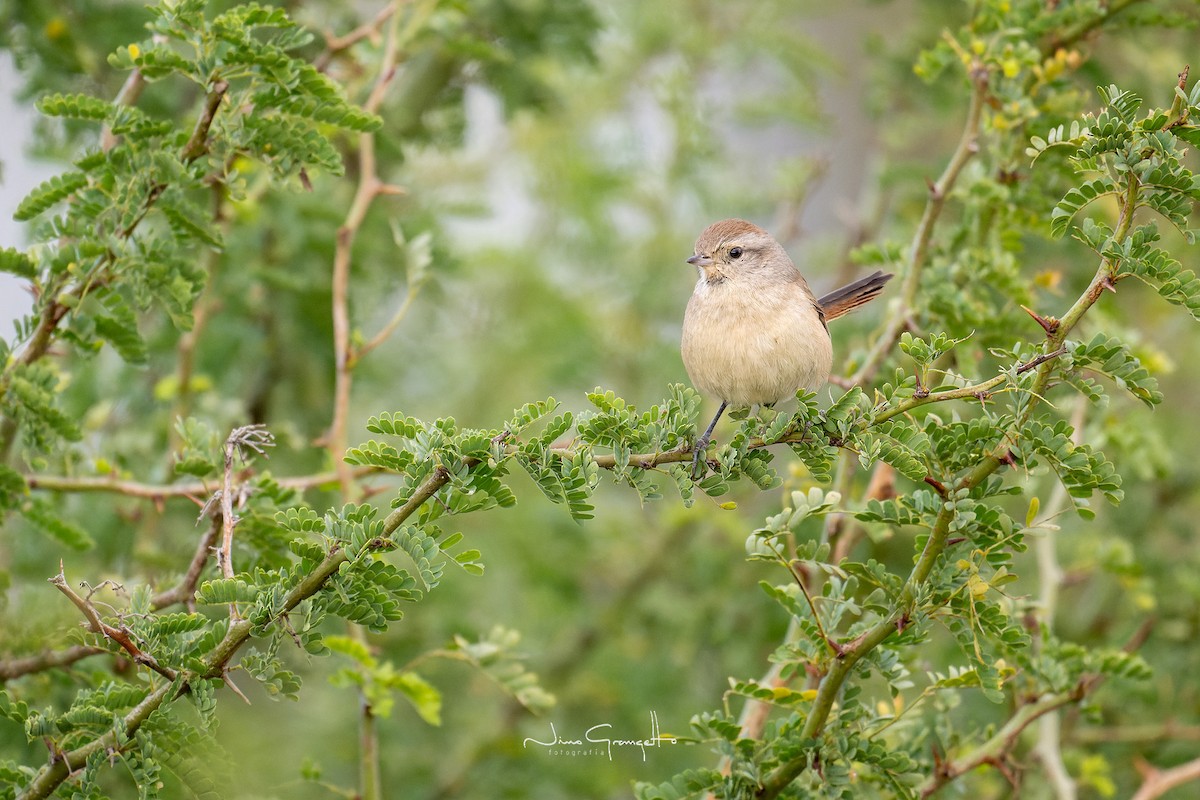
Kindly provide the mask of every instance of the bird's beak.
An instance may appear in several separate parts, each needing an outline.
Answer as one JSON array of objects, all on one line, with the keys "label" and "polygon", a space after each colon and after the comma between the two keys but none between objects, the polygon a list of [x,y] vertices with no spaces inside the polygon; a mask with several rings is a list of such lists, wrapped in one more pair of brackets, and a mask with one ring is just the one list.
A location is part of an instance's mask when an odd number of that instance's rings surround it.
[{"label": "bird's beak", "polygon": [[705,268],[713,264],[712,258],[707,255],[697,254],[685,260],[687,263],[698,267]]}]

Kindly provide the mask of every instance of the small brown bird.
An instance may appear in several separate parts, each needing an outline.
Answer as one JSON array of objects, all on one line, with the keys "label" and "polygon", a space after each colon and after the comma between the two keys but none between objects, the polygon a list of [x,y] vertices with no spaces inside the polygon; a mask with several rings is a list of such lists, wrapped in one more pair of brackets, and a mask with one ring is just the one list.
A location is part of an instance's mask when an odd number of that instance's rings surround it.
[{"label": "small brown bird", "polygon": [[826,323],[877,297],[892,275],[878,272],[817,299],[783,247],[764,230],[746,220],[730,219],[712,224],[700,234],[688,263],[697,266],[699,277],[685,313],[682,336],[682,360],[695,388],[722,401],[717,413],[694,447],[693,470],[697,471],[716,424],[728,406],[771,405],[794,395],[800,388],[815,389],[824,384],[832,369],[832,346]]}]

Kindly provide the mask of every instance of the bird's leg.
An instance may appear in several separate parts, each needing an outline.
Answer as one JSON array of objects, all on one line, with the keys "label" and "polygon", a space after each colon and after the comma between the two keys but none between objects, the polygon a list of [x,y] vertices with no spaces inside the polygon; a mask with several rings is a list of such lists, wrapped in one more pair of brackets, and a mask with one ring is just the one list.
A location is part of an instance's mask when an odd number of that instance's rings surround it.
[{"label": "bird's leg", "polygon": [[718,410],[702,436],[697,439],[693,446],[693,456],[692,473],[693,479],[698,479],[703,473],[700,467],[704,454],[711,439],[712,432],[728,405],[728,401],[722,401]]}]

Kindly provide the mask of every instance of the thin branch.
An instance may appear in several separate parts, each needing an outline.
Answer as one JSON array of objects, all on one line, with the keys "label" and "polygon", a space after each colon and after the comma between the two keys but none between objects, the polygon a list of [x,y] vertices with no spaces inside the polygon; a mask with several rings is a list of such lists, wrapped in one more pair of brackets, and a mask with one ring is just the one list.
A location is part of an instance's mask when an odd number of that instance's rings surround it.
[{"label": "thin branch", "polygon": [[68,584],[60,563],[60,573],[48,580],[77,607],[86,619],[90,630],[114,641],[127,652],[135,663],[147,666],[172,682],[176,676],[175,670],[160,666],[152,656],[138,648],[127,630],[110,626],[102,620],[90,601],[77,594]]},{"label": "thin branch", "polygon": [[[145,78],[139,69],[135,68],[127,78],[114,101],[115,104],[130,106],[135,105],[141,94],[146,84]],[[100,147],[105,152],[110,151],[119,142],[119,137],[113,134],[111,124],[105,123],[101,132]]]},{"label": "thin branch", "polygon": [[184,576],[177,585],[154,596],[150,602],[155,611],[177,603],[184,603],[189,611],[195,611],[194,594],[204,567],[223,528],[222,518],[215,515],[208,529],[198,542],[194,555]]},{"label": "thin branch", "polygon": [[[1056,710],[1042,717],[1038,723],[1038,740],[1033,752],[1041,762],[1057,800],[1076,800],[1077,787],[1062,758],[1061,743],[1061,714]],[[1042,623],[1048,630],[1053,630],[1057,610],[1058,594],[1064,575],[1057,553],[1056,538],[1048,529],[1034,541],[1039,585],[1039,615]],[[1071,421],[1074,433],[1072,438],[1076,447],[1081,443],[1087,405],[1085,398],[1079,397],[1076,402]],[[1046,508],[1053,514],[1068,504],[1067,492],[1062,481],[1056,481]],[[1035,641],[1035,649],[1040,647]]]},{"label": "thin branch", "polygon": [[181,158],[185,163],[192,163],[208,152],[208,135],[217,113],[229,88],[229,83],[224,80],[217,80],[212,85],[206,97],[204,110],[194,126],[193,131],[182,151]]},{"label": "thin branch", "polygon": [[[224,458],[223,485],[219,498],[221,510],[222,530],[222,540],[218,553],[218,563],[224,578],[232,579],[234,575],[232,560],[232,545],[234,529],[238,520],[234,512],[234,463],[236,456],[245,460],[247,451],[252,451],[265,457],[265,448],[274,446],[273,438],[263,425],[249,425],[234,429],[226,439],[223,450]],[[230,604],[230,616],[236,616],[236,604]]]},{"label": "thin branch", "polygon": [[[212,494],[212,487],[202,482],[193,482],[161,485],[104,477],[68,477],[49,475],[36,474],[26,476],[26,484],[32,490],[71,492],[107,492],[156,501],[174,498],[188,498],[199,503],[199,498]],[[336,483],[338,476],[336,472],[330,471],[308,475],[279,478],[274,481],[284,488],[303,491]],[[380,472],[380,468],[369,466],[354,467],[353,475],[356,479]],[[247,480],[250,474],[246,469],[237,473],[239,482]]]},{"label": "thin branch", "polygon": [[947,199],[964,167],[978,151],[978,140],[981,117],[988,90],[988,76],[984,66],[973,64],[969,75],[972,87],[967,115],[958,144],[943,172],[936,182],[930,184],[925,209],[913,238],[908,262],[905,266],[899,299],[891,307],[885,327],[861,365],[848,382],[852,385],[861,385],[871,380],[896,342],[909,325],[916,309],[916,301],[922,273],[927,264],[933,235]]},{"label": "thin branch", "polygon": [[1174,788],[1188,782],[1200,780],[1200,757],[1163,771],[1149,766],[1144,768],[1144,778],[1143,783],[1131,800],[1154,800]]},{"label": "thin branch", "polygon": [[1078,728],[1072,731],[1069,738],[1073,742],[1085,744],[1118,743],[1132,743],[1143,744],[1166,741],[1200,741],[1200,725],[1181,724],[1172,719],[1161,723],[1105,727]]},{"label": "thin branch", "polygon": [[[385,184],[379,177],[374,134],[365,132],[359,135],[358,162],[359,181],[352,203],[336,236],[334,260],[331,281],[333,342],[335,365],[333,412],[326,447],[337,473],[340,492],[344,503],[356,499],[353,469],[344,457],[348,445],[346,429],[350,406],[354,369],[359,355],[354,352],[350,327],[349,291],[354,241],[375,199],[382,195],[394,194],[400,191]],[[329,43],[329,57],[364,37],[375,34],[385,20],[390,20],[375,81],[363,108],[372,114],[380,108],[395,75],[399,49],[399,0],[394,0],[369,24],[360,28],[341,41]],[[377,800],[383,796],[380,752],[375,715],[369,698],[360,691],[360,795],[366,800]],[[399,324],[414,295],[411,290],[393,321],[368,345],[368,350],[376,346]],[[361,629],[350,623],[350,636],[365,645],[367,640]],[[316,65],[322,69],[327,60]]]},{"label": "thin branch", "polygon": [[[911,624],[920,591],[946,548],[951,525],[956,513],[953,504],[945,504],[938,514],[916,564],[905,583],[892,613],[844,646],[843,653],[829,664],[801,733],[802,738],[816,740],[823,732],[836,700],[857,661],[894,634],[903,631]],[[1043,353],[1049,356],[1062,348],[1067,336],[1111,284],[1118,265],[1105,257],[1101,261],[1088,287],[1061,318],[1059,326],[1043,345]],[[763,779],[757,795],[761,798],[776,798],[810,764],[811,752],[805,750],[777,767]],[[1139,183],[1136,175],[1126,177],[1127,185],[1119,198],[1120,212],[1112,240],[1119,244],[1128,237],[1137,203]],[[1006,445],[985,457],[955,484],[955,489],[970,489],[977,486],[1010,460]],[[1048,358],[1036,367],[1037,372],[1028,391],[1030,400],[1013,425],[1019,429],[1029,418],[1039,399],[1044,396],[1051,379],[1053,362]]]},{"label": "thin branch", "polygon": [[21,657],[0,661],[0,684],[33,673],[68,666],[89,656],[109,652],[102,648],[89,645],[75,645],[62,650],[46,652],[40,655]]},{"label": "thin branch", "polygon": [[407,315],[416,296],[420,290],[420,284],[409,287],[401,304],[393,315],[374,337],[353,352],[351,360],[352,365],[360,360],[387,340],[395,331]]},{"label": "thin branch", "polygon": [[[352,387],[353,353],[349,309],[349,287],[353,245],[357,234],[374,200],[388,191],[378,175],[374,134],[362,133],[359,138],[359,185],[343,223],[337,232],[332,277],[332,315],[335,361],[335,378],[333,416],[328,437],[328,449],[335,463],[343,496],[349,500],[353,484],[351,471],[343,456],[347,448],[346,428]],[[378,110],[395,75],[398,50],[397,36],[399,15],[393,15],[376,81],[363,108],[372,113]]]},{"label": "thin branch", "polygon": [[1098,8],[1100,13],[1093,17],[1085,19],[1047,39],[1041,49],[1044,54],[1050,55],[1061,49],[1069,49],[1093,32],[1109,22],[1127,9],[1146,0],[1113,0],[1106,4],[1100,4]]},{"label": "thin branch", "polygon": [[320,71],[325,71],[334,58],[363,39],[377,39],[385,22],[395,14],[398,9],[398,3],[390,2],[382,8],[372,20],[361,25],[348,33],[338,36],[329,33],[325,33],[326,49],[314,61],[314,66]]},{"label": "thin branch", "polygon": [[1000,730],[985,742],[961,759],[944,761],[938,767],[934,775],[929,778],[921,788],[921,798],[927,798],[952,781],[984,764],[997,763],[1012,750],[1023,731],[1031,724],[1042,716],[1065,706],[1076,703],[1083,698],[1092,685],[1089,681],[1083,681],[1073,691],[1050,695],[1020,707]]}]

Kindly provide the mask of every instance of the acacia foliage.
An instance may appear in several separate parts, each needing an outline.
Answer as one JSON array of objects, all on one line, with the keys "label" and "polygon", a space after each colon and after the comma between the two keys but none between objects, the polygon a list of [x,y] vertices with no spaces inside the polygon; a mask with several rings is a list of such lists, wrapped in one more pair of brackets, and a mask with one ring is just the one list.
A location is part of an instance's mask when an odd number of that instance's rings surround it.
[{"label": "acacia foliage", "polygon": [[[793,409],[741,415],[735,431],[707,454],[709,473],[696,481],[688,468],[702,402],[689,388],[673,384],[644,409],[601,387],[586,395],[586,411],[566,410],[553,398],[526,404],[491,429],[467,427],[448,416],[426,421],[390,408],[369,418],[367,439],[344,454],[359,476],[387,476],[387,502],[322,503],[257,466],[239,474],[234,576],[210,564],[183,598],[161,592],[183,576],[131,575],[123,597],[78,593],[106,625],[73,634],[76,644],[135,664],[136,678],[96,670],[83,689],[57,702],[20,682],[0,692],[0,712],[30,742],[50,742],[50,759],[9,758],[0,767],[9,795],[44,796],[58,790],[103,797],[114,761],[146,797],[162,791],[164,772],[196,795],[222,791],[205,763],[218,703],[227,699],[233,665],[273,696],[305,697],[292,654],[337,655],[351,664],[336,675],[383,715],[398,694],[428,723],[441,720],[443,695],[421,672],[380,659],[357,639],[332,633],[336,618],[383,634],[420,603],[434,604],[447,574],[483,575],[483,554],[454,529],[463,515],[511,508],[520,492],[517,472],[582,525],[591,524],[605,479],[629,487],[643,504],[673,493],[684,506],[749,486],[768,491],[783,485],[777,459],[794,453],[809,483],[746,537],[746,557],[770,570],[761,588],[793,629],[772,656],[781,685],[736,677],[726,697],[771,705],[774,716],[758,735],[748,736],[730,707],[694,715],[691,736],[726,759],[722,769],[699,768],[636,788],[640,796],[913,796],[938,787],[987,740],[978,720],[900,716],[903,695],[931,706],[968,693],[1021,710],[1032,699],[1066,707],[1086,701],[1102,679],[1140,680],[1150,673],[1146,661],[1115,646],[1088,648],[1063,640],[1012,587],[1029,538],[1047,527],[1035,504],[1016,501],[1031,474],[1058,481],[1080,518],[1095,518],[1098,500],[1120,503],[1124,493],[1119,467],[1054,406],[1073,391],[1100,408],[1128,397],[1150,407],[1167,401],[1153,373],[1112,326],[1092,322],[1094,306],[1134,276],[1192,315],[1200,303],[1200,282],[1171,252],[1191,239],[1190,216],[1200,185],[1186,164],[1200,109],[1200,88],[1186,82],[1148,103],[1131,90],[1106,85],[1077,119],[1059,121],[1072,37],[1111,23],[1102,6],[985,3],[961,30],[922,55],[917,67],[931,80],[943,72],[965,101],[969,168],[944,188],[958,214],[906,253],[887,243],[858,250],[858,261],[898,269],[903,283],[877,338],[849,364],[861,381],[826,401],[801,393]],[[34,246],[0,250],[0,267],[34,286],[37,305],[3,352],[0,505],[62,547],[88,551],[97,537],[41,493],[33,473],[71,477],[96,432],[61,380],[60,363],[83,365],[110,352],[127,364],[147,364],[167,326],[189,331],[209,275],[198,265],[256,227],[251,212],[276,187],[342,174],[347,137],[381,132],[384,120],[349,103],[343,88],[305,56],[313,38],[280,10],[251,3],[214,14],[198,1],[156,5],[146,41],[116,48],[110,67],[196,88],[189,115],[162,115],[81,93],[50,93],[38,102],[42,114],[107,129],[110,146],[85,148],[66,171],[34,189],[16,211],[36,225]],[[411,72],[427,80],[407,100],[453,91],[457,49],[470,42],[483,72],[512,107],[544,106],[545,90],[523,56],[587,50],[593,20],[529,14],[530,29],[498,15],[486,36],[457,14],[423,18],[416,3],[396,17],[447,47],[415,48]],[[174,452],[163,486],[189,480],[210,495],[231,472],[223,410],[200,409],[158,444]],[[475,640],[460,636],[435,654],[473,664],[525,708],[545,711],[554,700],[516,657],[517,634],[500,626]],[[1020,237],[1060,240],[1068,233],[1091,253],[1056,308],[1032,287]],[[911,558],[899,566],[840,550],[832,514],[849,516],[879,538],[897,531],[912,541]],[[855,470],[895,471],[894,493],[870,497],[848,477]],[[159,385],[174,409],[191,411],[192,375]],[[943,669],[920,670],[941,634],[953,641],[953,654]],[[396,133],[418,141],[432,133],[419,115]],[[138,475],[139,463],[128,455],[98,472]],[[1039,328],[1019,308],[1032,303]],[[405,256],[420,264],[415,239]],[[506,59],[484,45],[511,47]]]}]

